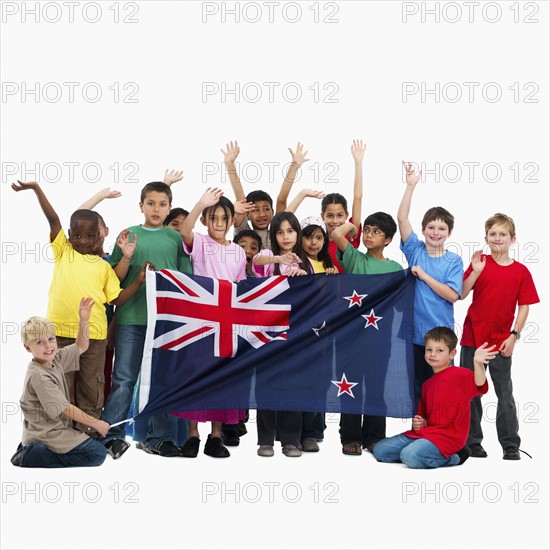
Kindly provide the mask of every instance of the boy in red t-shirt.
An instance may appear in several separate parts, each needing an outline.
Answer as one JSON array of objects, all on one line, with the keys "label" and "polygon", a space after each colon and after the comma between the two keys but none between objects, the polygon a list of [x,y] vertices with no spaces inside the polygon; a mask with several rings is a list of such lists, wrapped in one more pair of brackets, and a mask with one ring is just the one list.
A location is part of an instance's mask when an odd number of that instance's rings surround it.
[{"label": "boy in red t-shirt", "polygon": [[434,468],[462,464],[470,455],[470,450],[465,447],[470,419],[470,403],[473,398],[488,391],[484,365],[497,355],[494,345],[489,348],[486,342],[474,352],[474,373],[462,368],[452,366],[451,363],[456,353],[457,338],[453,331],[446,327],[436,327],[425,334],[425,360],[432,367],[434,375],[423,384],[417,415],[412,419],[412,430],[380,441],[374,446],[373,453],[376,459],[381,462],[402,462],[410,468]]},{"label": "boy in red t-shirt", "polygon": [[[489,370],[498,400],[496,422],[498,438],[503,450],[503,458],[507,460],[519,460],[520,437],[518,433],[519,425],[515,402],[512,392],[511,367],[513,351],[528,317],[529,305],[540,302],[530,271],[522,264],[510,257],[509,251],[516,239],[515,224],[511,217],[497,212],[485,222],[485,240],[491,251],[491,255],[482,255],[481,251],[475,251],[471,263],[464,275],[462,300],[474,289],[473,299],[466,316],[461,344],[461,365],[472,370],[474,351],[483,341],[497,348],[498,354],[489,364]],[[482,408],[480,397],[472,400],[470,429],[468,443],[472,457],[486,457],[487,453],[481,444],[483,437],[481,426]],[[517,315],[514,320],[517,305]]]}]

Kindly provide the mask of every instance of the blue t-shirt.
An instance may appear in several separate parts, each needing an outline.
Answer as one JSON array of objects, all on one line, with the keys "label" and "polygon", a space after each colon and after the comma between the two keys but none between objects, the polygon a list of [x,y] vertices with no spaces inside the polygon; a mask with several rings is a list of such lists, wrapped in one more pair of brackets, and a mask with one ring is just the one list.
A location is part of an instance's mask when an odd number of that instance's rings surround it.
[{"label": "blue t-shirt", "polygon": [[[463,262],[461,257],[452,252],[446,251],[442,256],[432,257],[428,254],[424,240],[420,241],[416,233],[412,232],[407,241],[399,245],[404,254],[410,267],[418,265],[429,275],[441,283],[445,284],[457,292],[460,297],[462,292],[463,272]],[[438,326],[445,326],[454,331],[454,314],[453,303],[442,298],[437,294],[423,281],[417,278],[414,299],[414,325],[413,342],[418,345],[424,346],[424,337],[427,331]]]}]

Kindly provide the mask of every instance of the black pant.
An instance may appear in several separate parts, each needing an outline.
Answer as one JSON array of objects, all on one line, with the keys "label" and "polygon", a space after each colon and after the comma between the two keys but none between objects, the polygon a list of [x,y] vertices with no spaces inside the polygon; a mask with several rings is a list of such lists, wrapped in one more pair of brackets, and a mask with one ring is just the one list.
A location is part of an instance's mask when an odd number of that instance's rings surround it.
[{"label": "black pant", "polygon": [[366,448],[370,445],[375,443],[386,437],[386,418],[381,416],[350,414],[342,414],[340,422],[340,437],[342,445],[347,445],[353,442],[361,442],[363,447]]},{"label": "black pant", "polygon": [[276,431],[279,427],[279,437],[282,446],[289,445],[293,445],[300,448],[300,440],[302,424],[302,413],[299,411],[282,411],[258,410],[256,419],[258,436],[258,445],[274,445]]},{"label": "black pant", "polygon": [[308,438],[312,438],[318,440],[324,440],[325,420],[325,413],[302,412],[302,419],[301,440]]},{"label": "black pant", "polygon": [[[491,378],[497,398],[496,428],[499,441],[503,449],[520,446],[519,425],[513,391],[511,376],[511,357],[504,357],[498,354],[488,365]],[[481,396],[473,398],[471,405],[470,429],[467,444],[480,444],[483,439],[483,433],[481,427],[482,409]],[[474,370],[473,359],[475,351],[475,347],[461,347],[461,365],[473,371]]]}]

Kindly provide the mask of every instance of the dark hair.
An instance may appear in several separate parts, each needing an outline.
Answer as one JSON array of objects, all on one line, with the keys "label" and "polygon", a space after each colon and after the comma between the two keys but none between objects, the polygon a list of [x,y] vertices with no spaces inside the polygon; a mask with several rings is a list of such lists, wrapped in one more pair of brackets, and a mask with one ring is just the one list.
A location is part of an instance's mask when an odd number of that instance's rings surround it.
[{"label": "dark hair", "polygon": [[169,213],[164,222],[164,225],[167,226],[171,221],[180,216],[183,215],[187,217],[190,213],[188,211],[182,208],[177,207],[172,209],[171,209]]},{"label": "dark hair", "polygon": [[[302,247],[302,232],[299,221],[293,213],[285,211],[276,214],[272,219],[269,230],[273,255],[280,255],[281,251],[276,236],[277,232],[284,221],[288,221],[297,234],[297,240],[292,252],[296,254],[301,260],[300,268],[304,270],[309,274],[313,274],[314,273],[312,265]],[[279,264],[275,264],[275,274],[280,274]]]},{"label": "dark hair", "polygon": [[228,221],[225,228],[229,228],[229,218],[234,218],[235,212],[234,205],[229,199],[224,196],[221,196],[218,202],[212,206],[205,208],[202,212],[202,216],[207,219],[209,212],[214,213],[219,206],[224,210],[225,215],[228,217]]},{"label": "dark hair", "polygon": [[451,233],[453,229],[454,225],[454,216],[443,207],[433,207],[428,210],[424,215],[422,222],[422,230],[424,230],[428,223],[438,220],[438,219],[442,221],[447,225],[449,229],[449,233]]},{"label": "dark hair", "polygon": [[347,202],[344,196],[338,193],[330,193],[325,196],[322,200],[321,207],[321,212],[324,213],[326,209],[329,204],[341,204],[346,212],[348,211]]},{"label": "dark hair", "polygon": [[94,222],[99,228],[99,215],[95,211],[87,209],[81,209],[76,211],[71,215],[70,220],[70,226],[71,228],[76,221],[87,221]]},{"label": "dark hair", "polygon": [[249,237],[254,239],[257,243],[258,245],[258,249],[261,250],[262,248],[262,241],[259,235],[253,230],[252,230],[246,229],[248,230],[243,230],[238,233],[234,236],[233,241],[234,243],[239,244],[241,239],[245,237]]},{"label": "dark hair", "polygon": [[426,333],[424,338],[425,344],[428,340],[432,340],[438,342],[442,342],[447,345],[450,352],[456,349],[458,341],[456,334],[452,330],[447,327],[435,327]]},{"label": "dark hair", "polygon": [[395,221],[392,216],[384,212],[377,212],[368,216],[365,220],[363,227],[370,226],[377,227],[383,232],[386,237],[393,238],[397,230],[397,226]]},{"label": "dark hair", "polygon": [[172,194],[171,190],[169,186],[163,182],[155,181],[157,182],[151,182],[145,185],[141,191],[140,202],[143,203],[148,193],[153,192],[163,193],[167,195],[170,205],[172,202]]},{"label": "dark hair", "polygon": [[264,201],[268,202],[271,208],[273,208],[273,203],[272,199],[268,193],[264,191],[260,190],[256,190],[249,193],[246,197],[246,202],[255,202]]},{"label": "dark hair", "polygon": [[334,264],[328,250],[329,248],[329,239],[326,233],[321,226],[317,225],[309,225],[302,229],[302,237],[311,237],[318,228],[322,233],[324,241],[321,249],[318,254],[318,261],[322,262],[325,269],[334,267]]}]

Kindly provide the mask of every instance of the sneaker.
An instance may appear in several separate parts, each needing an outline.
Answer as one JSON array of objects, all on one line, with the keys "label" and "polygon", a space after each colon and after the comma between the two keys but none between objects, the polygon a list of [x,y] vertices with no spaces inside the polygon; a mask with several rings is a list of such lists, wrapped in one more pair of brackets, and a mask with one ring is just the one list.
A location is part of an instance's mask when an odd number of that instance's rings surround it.
[{"label": "sneaker", "polygon": [[475,443],[468,446],[471,452],[470,456],[472,457],[481,458],[485,458],[488,456],[487,453],[480,443]]},{"label": "sneaker", "polygon": [[315,438],[306,438],[301,442],[303,452],[317,452],[320,450],[316,440]]},{"label": "sneaker", "polygon": [[270,457],[274,456],[274,449],[273,445],[260,445],[257,452],[258,456],[265,457]]},{"label": "sneaker", "polygon": [[460,460],[459,465],[463,464],[471,455],[471,449],[467,446],[465,446],[465,447],[461,449],[456,453],[459,457]]},{"label": "sneaker", "polygon": [[204,454],[216,458],[225,458],[230,456],[228,449],[224,446],[220,437],[212,437],[209,433],[207,441],[204,448]]},{"label": "sneaker", "polygon": [[293,445],[286,445],[282,447],[282,451],[285,456],[290,457],[299,457],[302,455],[302,451],[295,446]]},{"label": "sneaker", "polygon": [[521,458],[519,450],[517,447],[506,447],[508,448],[504,449],[503,455],[503,459],[506,460],[520,460]]},{"label": "sneaker", "polygon": [[25,447],[20,442],[15,453],[10,459],[11,463],[15,466],[20,466],[20,461],[24,451],[25,451]]},{"label": "sneaker", "polygon": [[125,440],[121,439],[113,439],[104,444],[107,451],[115,460],[121,457],[127,450],[130,446]]}]

